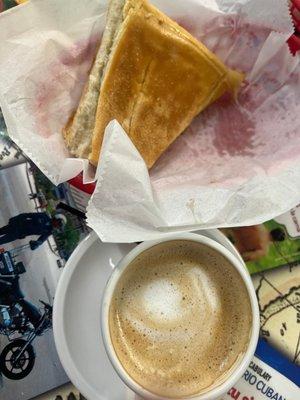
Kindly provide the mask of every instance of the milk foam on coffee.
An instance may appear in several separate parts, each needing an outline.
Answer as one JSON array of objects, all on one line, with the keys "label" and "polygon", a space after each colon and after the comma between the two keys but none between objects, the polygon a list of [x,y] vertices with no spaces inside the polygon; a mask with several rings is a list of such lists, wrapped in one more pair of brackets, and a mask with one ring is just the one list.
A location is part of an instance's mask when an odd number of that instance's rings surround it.
[{"label": "milk foam on coffee", "polygon": [[111,339],[118,359],[129,376],[146,390],[163,397],[180,398],[202,393],[222,383],[244,354],[249,341],[252,322],[250,302],[245,284],[235,269],[226,258],[207,246],[192,241],[178,240],[159,244],[139,255],[124,271],[114,291],[109,312],[109,326]]}]

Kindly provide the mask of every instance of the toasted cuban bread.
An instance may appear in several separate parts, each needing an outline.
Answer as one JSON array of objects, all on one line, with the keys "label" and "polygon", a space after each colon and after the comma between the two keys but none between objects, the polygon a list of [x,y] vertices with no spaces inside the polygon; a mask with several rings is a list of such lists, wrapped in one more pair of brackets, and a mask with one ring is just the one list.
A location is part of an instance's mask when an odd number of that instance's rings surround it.
[{"label": "toasted cuban bread", "polygon": [[196,115],[227,91],[236,93],[242,81],[243,75],[226,67],[216,56],[175,22],[144,0],[112,0],[109,7],[106,26],[101,45],[77,111],[64,130],[64,135],[71,153],[79,157],[88,157],[92,164],[97,165],[105,128],[110,121],[116,119],[122,126],[150,168],[171,143],[182,133]]},{"label": "toasted cuban bread", "polygon": [[114,0],[110,1],[106,19],[106,26],[102,38],[100,47],[97,54],[87,82],[84,89],[79,105],[74,115],[71,116],[63,132],[66,143],[70,151],[74,156],[84,158],[89,158],[91,151],[92,138],[95,124],[95,119],[97,108],[101,84],[104,70],[108,62],[111,50],[114,43],[115,37],[122,21],[122,11],[124,6],[125,0]]}]

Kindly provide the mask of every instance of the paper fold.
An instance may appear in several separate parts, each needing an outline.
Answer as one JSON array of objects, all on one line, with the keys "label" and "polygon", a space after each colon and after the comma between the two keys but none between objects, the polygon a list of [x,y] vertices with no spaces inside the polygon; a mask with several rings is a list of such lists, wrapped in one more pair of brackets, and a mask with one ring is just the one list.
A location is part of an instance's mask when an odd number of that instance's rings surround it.
[{"label": "paper fold", "polygon": [[103,0],[85,0],[78,2],[74,0],[63,1],[57,0],[32,0],[28,3],[0,14],[0,68],[1,72],[0,89],[0,104],[10,136],[33,162],[56,184],[74,177],[88,165],[85,161],[74,160],[67,150],[61,133],[64,125],[77,105],[100,41],[105,22],[107,2]]},{"label": "paper fold", "polygon": [[97,172],[89,167],[87,160],[72,159],[66,148],[61,133],[63,127],[77,106],[104,29],[107,4],[106,0],[66,0],[32,0],[28,3],[0,15],[0,68],[2,73],[0,83],[0,103],[10,136],[53,182],[58,183],[77,175],[83,168],[86,183],[98,177],[97,187],[88,208],[88,223],[104,241],[129,242],[156,238],[171,232],[226,226],[235,226],[259,223],[286,211],[298,203],[300,196],[300,56],[292,57],[285,42],[294,31],[286,0],[201,0],[176,1],[172,0],[152,0],[154,4],[202,41],[230,67],[246,72],[246,80],[236,102],[225,96],[198,116],[184,134],[180,136],[160,159],[149,174],[141,157],[116,121],[112,122],[107,128]]}]

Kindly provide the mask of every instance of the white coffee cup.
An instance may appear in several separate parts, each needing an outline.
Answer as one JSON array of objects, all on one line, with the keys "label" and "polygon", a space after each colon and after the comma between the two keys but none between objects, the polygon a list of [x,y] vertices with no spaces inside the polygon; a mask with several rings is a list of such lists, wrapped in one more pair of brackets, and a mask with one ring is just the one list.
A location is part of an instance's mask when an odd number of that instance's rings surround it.
[{"label": "white coffee cup", "polygon": [[170,236],[163,239],[155,240],[141,243],[128,253],[117,265],[108,281],[104,292],[102,301],[101,328],[104,345],[108,356],[115,370],[126,385],[135,393],[142,398],[154,400],[173,400],[169,398],[158,396],[146,390],[135,382],[128,374],[120,362],[114,350],[110,335],[109,326],[109,309],[113,293],[121,275],[127,267],[139,254],[152,247],[160,243],[176,240],[186,240],[200,243],[214,249],[226,258],[237,271],[243,280],[248,292],[252,313],[252,328],[247,350],[233,369],[226,380],[218,386],[198,395],[194,395],[180,400],[190,399],[199,400],[215,400],[228,391],[239,379],[243,374],[248,366],[255,352],[259,334],[259,310],[255,291],[249,274],[243,262],[236,257],[226,248],[217,242],[211,239],[201,235],[192,233],[184,233]]}]

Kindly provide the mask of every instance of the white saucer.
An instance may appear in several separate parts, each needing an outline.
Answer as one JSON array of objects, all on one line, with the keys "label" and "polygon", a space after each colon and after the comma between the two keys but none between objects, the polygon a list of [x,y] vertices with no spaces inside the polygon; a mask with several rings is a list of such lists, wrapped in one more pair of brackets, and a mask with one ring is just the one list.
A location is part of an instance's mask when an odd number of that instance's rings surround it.
[{"label": "white saucer", "polygon": [[[65,370],[71,381],[88,400],[122,400],[135,398],[133,393],[129,391],[115,372],[108,359],[103,344],[100,329],[100,304],[103,290],[112,270],[121,258],[133,248],[136,244],[120,244],[102,243],[96,234],[92,233],[78,246],[70,258],[64,269],[57,288],[54,302],[53,325],[55,342],[60,359]],[[241,261],[241,257],[229,240],[219,230],[205,230],[198,233],[211,238],[223,245]]]}]

